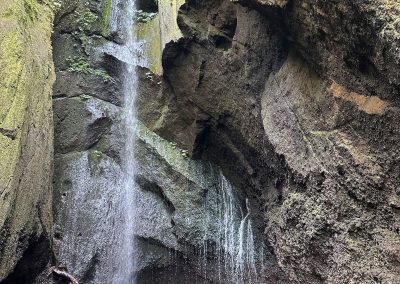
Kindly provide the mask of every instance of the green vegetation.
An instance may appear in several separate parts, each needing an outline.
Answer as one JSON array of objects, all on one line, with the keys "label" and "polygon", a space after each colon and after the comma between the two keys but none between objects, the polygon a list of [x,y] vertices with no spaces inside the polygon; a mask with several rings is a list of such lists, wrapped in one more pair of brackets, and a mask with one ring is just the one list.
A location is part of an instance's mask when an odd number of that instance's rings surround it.
[{"label": "green vegetation", "polygon": [[73,22],[69,25],[74,28],[73,34],[76,38],[80,40],[83,46],[89,43],[90,39],[90,35],[94,32],[98,30],[99,18],[96,14],[91,11],[89,6],[89,2],[87,2],[82,4],[82,6],[77,7],[73,15]]},{"label": "green vegetation", "polygon": [[104,158],[105,156],[101,151],[95,150],[90,150],[88,156],[89,166],[93,174],[98,173],[98,172],[101,168],[100,167],[101,162]]},{"label": "green vegetation", "polygon": [[92,12],[90,11],[86,11],[83,16],[80,22],[79,30],[80,29],[83,31],[91,30],[93,24],[97,21],[98,17]]},{"label": "green vegetation", "polygon": [[36,19],[39,12],[39,8],[38,3],[34,0],[25,0],[24,4],[25,8],[25,9],[27,13],[31,19],[32,20]]},{"label": "green vegetation", "polygon": [[109,25],[111,14],[111,10],[112,0],[104,0],[102,12],[102,32],[104,36],[107,36],[109,33]]},{"label": "green vegetation", "polygon": [[135,22],[144,23],[151,21],[157,14],[157,13],[150,12],[146,12],[141,10],[137,10],[135,11],[134,12],[134,20]]},{"label": "green vegetation", "polygon": [[95,24],[98,19],[98,17],[92,12],[87,8],[83,13],[83,14],[78,13],[80,12],[76,12],[77,16],[78,16],[78,20],[76,20],[78,26],[78,30],[80,33],[84,33],[92,30],[93,25]]},{"label": "green vegetation", "polygon": [[107,82],[111,80],[112,79],[111,77],[106,71],[98,69],[95,69],[91,67],[90,66],[86,59],[80,56],[76,56],[72,57],[68,57],[67,59],[68,67],[67,71],[81,73],[87,75],[94,75],[99,77],[103,79],[103,81]]}]

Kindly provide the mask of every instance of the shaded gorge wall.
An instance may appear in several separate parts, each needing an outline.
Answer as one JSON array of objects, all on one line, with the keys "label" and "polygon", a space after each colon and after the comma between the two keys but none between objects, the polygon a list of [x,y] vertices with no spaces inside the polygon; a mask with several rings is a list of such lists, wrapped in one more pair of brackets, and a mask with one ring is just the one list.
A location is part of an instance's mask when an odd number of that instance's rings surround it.
[{"label": "shaded gorge wall", "polygon": [[[136,20],[139,43],[144,53],[138,53],[142,67],[138,67],[139,85],[138,110],[140,122],[135,150],[138,161],[139,175],[135,178],[140,189],[132,206],[135,213],[135,225],[130,229],[136,233],[135,248],[137,283],[186,283],[194,280],[198,283],[220,282],[225,283],[260,283],[259,273],[264,262],[264,247],[259,229],[253,225],[249,201],[232,186],[217,167],[209,163],[192,160],[187,151],[153,133],[158,124],[153,121],[160,109],[153,98],[163,91],[163,79],[156,73],[161,73],[161,51],[166,43],[181,36],[175,21],[178,3],[160,2],[156,11],[146,20]],[[118,178],[121,174],[122,146],[126,142],[123,130],[123,95],[122,82],[126,65],[131,63],[130,58],[118,56],[118,50],[123,49],[124,34],[119,33],[117,27],[106,28],[105,21],[112,19],[114,13],[108,14],[108,1],[86,3],[66,1],[56,17],[55,33],[53,39],[57,77],[53,97],[56,136],[56,161],[54,181],[55,207],[55,252],[58,265],[64,266],[83,283],[107,283],[107,279],[100,275],[113,274],[105,263],[115,256],[111,250],[113,239],[121,232],[109,230],[121,216],[113,215],[113,208],[118,205],[122,184]]]},{"label": "shaded gorge wall", "polygon": [[[83,283],[108,283],[118,267],[103,265],[110,260],[124,261],[111,247],[122,231],[136,233],[134,245],[136,260],[133,267],[137,283],[368,283],[400,283],[399,260],[400,205],[399,152],[400,91],[398,18],[400,5],[395,1],[354,0],[350,1],[298,0],[232,0],[140,1],[129,21],[134,20],[141,52],[133,58],[124,44],[130,31],[122,31],[112,0],[2,0],[0,7],[0,255],[0,283],[31,283],[47,263],[68,270]],[[132,181],[138,184],[137,198],[128,209],[121,206],[121,167],[125,162],[124,81],[138,75],[137,114],[139,118],[135,152],[140,164]],[[52,40],[57,77],[53,90],[55,171],[54,178],[54,239],[53,234],[51,177],[53,147],[50,90],[54,79],[50,43],[53,6],[57,6]],[[133,225],[109,232],[130,209],[140,216]],[[47,276],[47,269],[35,280],[38,284],[63,282]],[[129,73],[129,64],[140,65]],[[128,1],[120,0],[121,10]],[[119,249],[129,242],[121,241]]]},{"label": "shaded gorge wall", "polygon": [[52,241],[52,220],[51,211],[52,189],[51,183],[53,152],[53,125],[51,105],[51,88],[54,81],[54,68],[52,60],[50,36],[51,38],[53,15],[53,4],[46,1],[42,2],[15,0],[2,0],[0,4],[0,283],[26,283],[40,272],[49,260]]}]

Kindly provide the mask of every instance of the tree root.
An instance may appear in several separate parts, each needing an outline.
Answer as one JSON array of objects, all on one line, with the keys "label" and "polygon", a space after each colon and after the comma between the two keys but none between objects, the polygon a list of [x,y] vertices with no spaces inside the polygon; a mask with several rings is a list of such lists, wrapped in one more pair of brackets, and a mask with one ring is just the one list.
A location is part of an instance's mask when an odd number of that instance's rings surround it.
[{"label": "tree root", "polygon": [[50,266],[48,275],[49,277],[52,273],[56,275],[64,278],[68,280],[70,284],[79,284],[75,277],[72,276],[72,275],[65,271],[59,269],[55,266],[52,267],[51,268]]}]

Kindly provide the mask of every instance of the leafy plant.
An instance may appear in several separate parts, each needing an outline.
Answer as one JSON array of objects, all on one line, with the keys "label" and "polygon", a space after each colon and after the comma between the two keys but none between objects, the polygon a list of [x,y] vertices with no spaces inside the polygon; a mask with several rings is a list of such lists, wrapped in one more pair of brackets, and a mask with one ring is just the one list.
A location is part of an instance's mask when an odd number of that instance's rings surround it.
[{"label": "leafy plant", "polygon": [[154,18],[157,14],[158,13],[150,12],[146,12],[142,10],[138,10],[134,11],[134,21],[137,22],[144,23],[148,22]]},{"label": "leafy plant", "polygon": [[101,78],[106,82],[111,80],[112,79],[110,75],[106,72],[103,70],[96,69],[92,68],[85,58],[84,58],[80,56],[76,56],[72,57],[67,57],[67,62],[69,67],[66,71],[81,73],[87,75],[93,75],[97,76]]},{"label": "leafy plant", "polygon": [[96,23],[96,22],[98,18],[94,13],[89,10],[86,10],[82,15],[78,12],[76,12],[77,16],[78,16],[78,20],[76,20],[76,21],[78,25],[78,30],[83,33],[83,32],[91,30],[94,23]]}]

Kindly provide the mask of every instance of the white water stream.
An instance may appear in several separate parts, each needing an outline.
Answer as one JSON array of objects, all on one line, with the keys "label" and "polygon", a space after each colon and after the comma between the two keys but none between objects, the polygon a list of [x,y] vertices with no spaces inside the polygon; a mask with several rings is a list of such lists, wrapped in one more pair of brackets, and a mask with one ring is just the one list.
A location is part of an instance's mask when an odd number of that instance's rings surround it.
[{"label": "white water stream", "polygon": [[[67,175],[73,189],[67,201],[66,223],[63,244],[60,250],[60,257],[68,268],[82,278],[89,277],[87,283],[106,284],[135,284],[135,272],[137,268],[135,262],[134,225],[135,219],[140,217],[135,210],[137,187],[135,183],[135,176],[138,170],[134,153],[135,142],[138,129],[138,124],[135,107],[138,85],[137,65],[145,66],[142,55],[143,44],[135,39],[134,22],[135,0],[112,0],[110,30],[112,34],[117,34],[120,43],[108,43],[102,50],[125,63],[121,76],[124,98],[122,119],[124,138],[124,146],[121,152],[122,162],[121,167],[111,160],[103,159],[95,166],[96,174],[92,170],[90,153],[85,153],[76,162],[70,163],[71,169]],[[218,271],[221,282],[234,283],[257,283],[256,263],[258,256],[256,251],[249,205],[246,199],[246,208],[242,208],[234,193],[234,188],[221,173],[218,179],[215,195],[210,196],[209,204],[218,202],[216,215],[205,215],[205,231],[212,222],[214,236],[204,235],[205,240],[212,239],[216,244],[216,255],[218,259]],[[95,268],[92,275],[84,275],[91,264]],[[203,251],[207,254],[207,242]],[[80,255],[71,255],[71,251]]]},{"label": "white water stream", "polygon": [[121,113],[123,147],[120,153],[122,163],[119,165],[113,160],[97,150],[89,150],[82,153],[71,153],[62,157],[58,162],[60,170],[58,177],[62,183],[55,186],[62,189],[61,203],[58,224],[61,224],[60,231],[61,240],[58,251],[59,267],[65,267],[83,283],[100,284],[133,284],[135,280],[134,236],[135,204],[136,185],[134,179],[137,169],[134,153],[137,125],[135,106],[137,91],[138,80],[136,72],[141,45],[136,42],[134,35],[134,22],[133,15],[135,8],[135,0],[112,0],[110,27],[111,33],[118,36],[120,44],[111,43],[102,48],[102,52],[108,53],[125,63],[124,68],[121,72],[121,79],[123,92],[123,107],[120,111],[116,106],[94,98],[88,99],[85,103],[86,110],[91,113],[91,118],[93,122],[104,117],[111,117],[116,120]]},{"label": "white water stream", "polygon": [[249,201],[246,198],[246,208],[244,213],[238,202],[237,198],[234,195],[233,188],[229,181],[221,174],[220,177],[219,187],[222,200],[220,207],[219,219],[220,225],[217,243],[217,250],[223,258],[225,272],[232,283],[256,283],[257,279],[256,262],[253,231],[250,215]]},{"label": "white water stream", "polygon": [[[205,209],[206,215],[204,219],[205,234],[204,237],[204,248],[203,271],[213,271],[206,268],[208,258],[214,258],[209,253],[208,241],[213,240],[216,245],[215,252],[218,268],[210,273],[218,273],[217,279],[222,283],[249,284],[254,284],[258,283],[259,275],[257,271],[257,263],[263,257],[256,250],[263,245],[257,244],[254,235],[249,202],[246,198],[246,208],[241,207],[239,200],[235,194],[235,189],[227,179],[220,173],[217,179],[217,183],[214,189],[208,192],[205,204]],[[210,211],[211,207],[216,208],[216,211]],[[216,278],[212,276],[210,278]]]},{"label": "white water stream", "polygon": [[135,158],[134,151],[137,128],[137,121],[135,103],[137,95],[138,79],[136,68],[138,62],[140,46],[135,39],[134,22],[135,0],[113,0],[112,5],[110,26],[111,32],[121,33],[123,41],[121,45],[110,45],[108,52],[125,63],[125,69],[122,73],[123,93],[124,97],[123,112],[124,142],[124,148],[122,152],[122,174],[121,178],[124,186],[120,189],[123,193],[120,205],[124,213],[120,230],[120,240],[119,245],[116,249],[115,262],[114,266],[117,269],[113,275],[112,284],[133,284],[135,280],[134,242],[135,201],[137,190],[137,186],[135,182],[135,178],[137,171],[137,164]]}]

